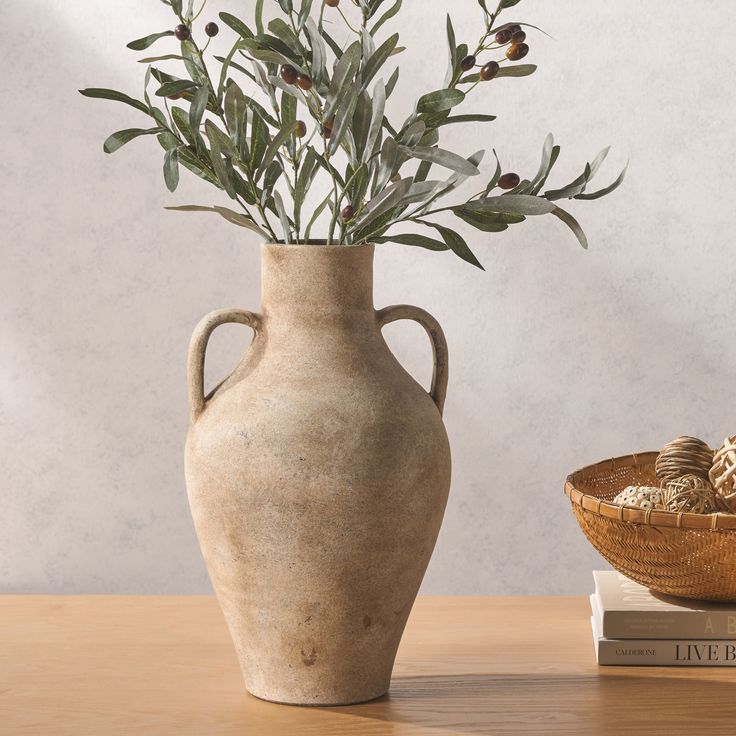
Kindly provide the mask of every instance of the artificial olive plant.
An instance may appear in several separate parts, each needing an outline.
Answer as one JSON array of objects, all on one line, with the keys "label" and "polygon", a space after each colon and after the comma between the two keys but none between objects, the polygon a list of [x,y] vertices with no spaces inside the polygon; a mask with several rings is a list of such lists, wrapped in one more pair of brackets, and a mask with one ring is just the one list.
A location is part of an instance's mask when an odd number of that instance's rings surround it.
[{"label": "artificial olive plant", "polygon": [[[153,119],[152,127],[125,129],[112,134],[103,145],[109,154],[138,136],[155,135],[165,151],[163,169],[165,183],[172,192],[178,187],[180,165],[224,192],[233,201],[231,207],[186,205],[167,209],[216,212],[234,224],[256,231],[271,242],[311,243],[320,214],[327,225],[321,242],[346,245],[368,242],[394,242],[437,250],[451,250],[470,263],[481,266],[463,238],[452,228],[431,218],[446,212],[485,233],[500,232],[532,215],[553,214],[570,227],[585,248],[588,244],[579,223],[555,202],[564,199],[596,199],[612,191],[623,181],[624,172],[610,185],[591,193],[586,190],[609,150],[602,151],[575,180],[557,190],[544,188],[561,149],[547,136],[538,172],[526,179],[502,170],[497,154],[495,172],[476,194],[456,204],[439,203],[470,177],[478,177],[484,150],[466,156],[439,147],[441,130],[447,126],[491,122],[496,116],[483,113],[454,112],[476,89],[483,108],[486,86],[503,77],[524,77],[536,71],[536,65],[516,63],[529,53],[525,29],[535,27],[515,21],[497,25],[499,16],[521,0],[501,0],[493,11],[479,0],[480,37],[474,45],[458,41],[449,14],[446,22],[449,57],[447,75],[420,95],[407,119],[398,124],[388,119],[386,102],[399,86],[399,34],[386,31],[402,8],[402,0],[342,0],[304,0],[268,0],[277,17],[264,21],[264,0],[256,1],[252,26],[225,11],[218,18],[235,34],[228,54],[208,58],[207,49],[220,26],[209,20],[201,33],[194,31],[207,1],[195,12],[193,0],[162,0],[176,15],[175,27],[132,41],[127,47],[138,52],[160,42],[178,41],[177,47],[160,56],[138,59],[146,65],[143,101],[110,89],[90,88],[81,94],[125,103]],[[318,204],[305,212],[305,198],[313,187],[319,194]],[[166,63],[176,63],[181,75],[162,70]],[[152,78],[158,84],[152,98],[148,93]],[[418,226],[430,229],[432,236],[415,232]]]}]

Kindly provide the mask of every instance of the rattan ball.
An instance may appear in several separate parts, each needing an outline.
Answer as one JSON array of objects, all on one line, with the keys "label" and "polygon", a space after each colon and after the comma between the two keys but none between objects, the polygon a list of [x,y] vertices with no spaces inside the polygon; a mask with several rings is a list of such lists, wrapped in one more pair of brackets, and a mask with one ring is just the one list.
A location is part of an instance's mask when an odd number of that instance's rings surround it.
[{"label": "rattan ball", "polygon": [[662,504],[663,498],[661,489],[656,487],[646,486],[634,486],[632,485],[619,492],[613,500],[613,503],[623,506],[634,507],[644,509],[659,509],[663,508]]},{"label": "rattan ball", "polygon": [[698,476],[691,474],[667,482],[663,489],[663,505],[666,511],[702,514],[709,514],[716,513],[719,509],[715,491],[709,482]]},{"label": "rattan ball", "polygon": [[684,436],[666,444],[659,454],[655,464],[655,472],[658,479],[663,483],[680,478],[686,475],[695,475],[707,481],[713,463],[714,451],[704,442],[698,438]]},{"label": "rattan ball", "polygon": [[710,480],[715,490],[719,504],[724,510],[730,513],[736,513],[736,436],[726,438],[722,447],[716,452],[710,472]]}]

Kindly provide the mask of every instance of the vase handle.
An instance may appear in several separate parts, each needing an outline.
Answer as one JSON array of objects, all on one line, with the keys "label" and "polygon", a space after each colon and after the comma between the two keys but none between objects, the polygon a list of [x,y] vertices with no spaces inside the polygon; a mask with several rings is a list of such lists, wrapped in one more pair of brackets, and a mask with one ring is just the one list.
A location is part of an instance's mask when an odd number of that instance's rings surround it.
[{"label": "vase handle", "polygon": [[188,385],[190,412],[190,419],[192,423],[196,421],[204,410],[209,399],[204,393],[204,377],[205,355],[209,339],[214,330],[222,324],[233,323],[243,324],[252,328],[257,335],[260,324],[260,315],[240,309],[223,309],[214,311],[204,317],[195,328],[190,341],[188,357]]},{"label": "vase handle", "polygon": [[448,350],[446,340],[442,328],[435,318],[424,310],[418,307],[407,305],[393,305],[385,308],[377,312],[378,321],[381,328],[387,324],[398,320],[407,319],[418,322],[426,331],[432,343],[434,363],[433,374],[430,395],[442,416],[446,396],[448,380]]}]

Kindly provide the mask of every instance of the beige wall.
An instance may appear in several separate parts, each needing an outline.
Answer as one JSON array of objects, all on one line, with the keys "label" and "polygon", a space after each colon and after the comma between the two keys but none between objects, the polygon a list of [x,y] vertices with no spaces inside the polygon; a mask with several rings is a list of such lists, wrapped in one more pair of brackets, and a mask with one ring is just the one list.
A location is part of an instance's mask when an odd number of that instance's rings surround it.
[{"label": "beige wall", "polygon": [[[585,254],[557,220],[540,219],[493,238],[464,230],[488,271],[482,274],[449,255],[383,245],[377,260],[377,305],[404,301],[426,307],[441,320],[449,340],[452,372],[446,419],[454,450],[454,482],[446,522],[423,590],[433,593],[582,593],[590,587],[590,569],[601,564],[576,527],[561,490],[567,471],[604,457],[655,446],[680,433],[696,433],[714,442],[736,429],[731,403],[735,383],[734,299],[735,155],[731,3],[593,2],[525,0],[513,15],[546,28],[556,40],[532,33],[530,60],[541,65],[538,74],[526,80],[499,80],[478,90],[477,103],[500,118],[491,125],[466,128],[450,145],[468,154],[480,147],[496,147],[507,168],[533,174],[545,134],[552,129],[563,147],[556,183],[564,183],[605,144],[613,144],[609,177],[630,158],[629,181],[608,200],[570,205],[587,229],[592,249]],[[204,312],[224,306],[258,307],[259,266],[256,238],[218,220],[165,213],[164,204],[217,201],[217,195],[188,176],[176,196],[167,194],[160,175],[161,153],[154,141],[137,142],[109,158],[100,149],[109,132],[140,123],[136,111],[76,95],[78,86],[112,86],[137,94],[140,72],[124,42],[169,24],[166,7],[153,0],[113,3],[49,0],[4,0],[0,38],[3,59],[2,132],[0,139],[0,468],[0,592],[202,592],[209,588],[188,513],[182,471],[182,443],[186,431],[185,352],[191,328]],[[444,75],[444,15],[447,2],[407,2],[401,27],[407,51],[402,83],[407,93],[430,91]],[[430,372],[429,348],[419,327],[408,325],[387,329],[391,344],[408,369],[426,383]],[[227,372],[249,335],[233,327],[217,332],[207,368],[210,381]],[[458,37],[475,38],[476,2],[454,3]],[[211,0],[212,9],[236,12],[253,3]],[[396,97],[395,112],[406,112],[405,95]]]}]

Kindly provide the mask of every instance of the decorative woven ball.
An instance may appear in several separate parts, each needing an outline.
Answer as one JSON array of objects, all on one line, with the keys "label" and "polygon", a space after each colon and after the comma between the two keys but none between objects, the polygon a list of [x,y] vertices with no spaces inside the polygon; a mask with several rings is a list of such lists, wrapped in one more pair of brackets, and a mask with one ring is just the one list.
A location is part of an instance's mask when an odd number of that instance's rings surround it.
[{"label": "decorative woven ball", "polygon": [[727,438],[722,447],[716,452],[710,472],[710,480],[715,490],[719,504],[723,510],[729,513],[736,513],[736,436]]},{"label": "decorative woven ball", "polygon": [[661,509],[663,500],[662,491],[660,488],[647,486],[628,486],[623,491],[619,492],[613,500],[613,503],[623,506],[634,507],[644,509]]},{"label": "decorative woven ball", "polygon": [[663,489],[663,505],[666,511],[705,514],[716,513],[719,509],[715,491],[709,482],[696,475],[690,474],[667,482]]},{"label": "decorative woven ball", "polygon": [[704,442],[698,438],[684,436],[666,444],[659,454],[655,464],[655,472],[658,479],[663,483],[680,478],[685,475],[694,475],[707,480],[713,463],[714,451]]}]

